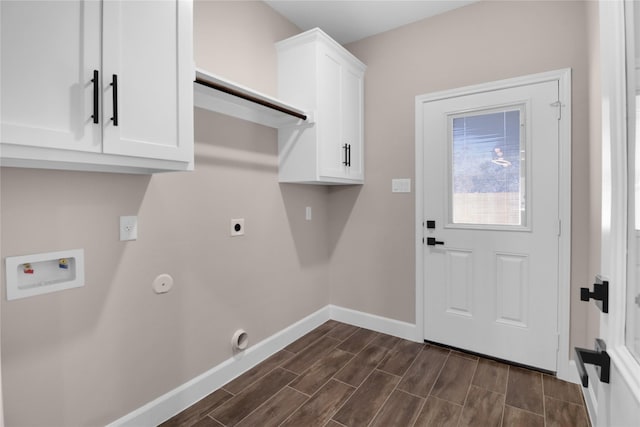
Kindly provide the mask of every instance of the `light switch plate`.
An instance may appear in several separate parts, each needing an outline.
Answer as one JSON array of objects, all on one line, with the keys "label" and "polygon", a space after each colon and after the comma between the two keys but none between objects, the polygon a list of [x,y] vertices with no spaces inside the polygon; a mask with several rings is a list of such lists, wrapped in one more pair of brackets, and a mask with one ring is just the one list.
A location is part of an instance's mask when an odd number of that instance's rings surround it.
[{"label": "light switch plate", "polygon": [[411,180],[407,178],[408,179],[392,179],[392,192],[395,193],[410,193],[411,191]]}]

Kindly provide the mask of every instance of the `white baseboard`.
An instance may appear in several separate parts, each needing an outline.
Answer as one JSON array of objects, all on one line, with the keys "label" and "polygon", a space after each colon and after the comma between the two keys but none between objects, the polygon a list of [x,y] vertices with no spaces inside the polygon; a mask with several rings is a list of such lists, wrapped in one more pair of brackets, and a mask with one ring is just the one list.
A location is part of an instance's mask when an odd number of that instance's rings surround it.
[{"label": "white baseboard", "polygon": [[250,347],[245,351],[225,361],[195,378],[111,423],[106,427],[156,426],[202,399],[209,394],[258,364],[285,347],[330,319],[383,333],[418,342],[422,342],[423,338],[417,336],[418,332],[416,325],[332,305],[328,305],[323,308],[268,338]]},{"label": "white baseboard", "polygon": [[367,313],[353,310],[333,305],[329,305],[331,319],[356,326],[372,330],[416,342],[423,342],[424,337],[419,336],[419,331],[416,325]]}]

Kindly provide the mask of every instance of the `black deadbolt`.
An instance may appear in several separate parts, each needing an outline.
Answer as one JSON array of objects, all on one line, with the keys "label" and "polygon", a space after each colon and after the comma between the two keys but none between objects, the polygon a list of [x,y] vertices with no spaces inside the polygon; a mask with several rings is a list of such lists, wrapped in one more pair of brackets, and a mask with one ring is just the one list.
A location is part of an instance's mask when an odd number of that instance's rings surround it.
[{"label": "black deadbolt", "polygon": [[594,287],[594,291],[592,292],[587,288],[581,288],[580,299],[583,301],[589,301],[590,299],[594,299],[597,306],[604,313],[608,313],[608,300],[609,294],[608,290],[609,286],[609,282],[605,280],[599,275],[597,275],[595,280]]}]

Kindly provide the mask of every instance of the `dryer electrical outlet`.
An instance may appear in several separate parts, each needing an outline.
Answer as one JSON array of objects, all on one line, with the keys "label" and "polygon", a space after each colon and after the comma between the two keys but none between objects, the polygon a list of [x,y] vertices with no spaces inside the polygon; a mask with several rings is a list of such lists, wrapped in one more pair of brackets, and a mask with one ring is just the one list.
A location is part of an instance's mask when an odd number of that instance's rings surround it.
[{"label": "dryer electrical outlet", "polygon": [[243,236],[245,234],[244,227],[245,227],[243,218],[239,219],[231,219],[231,223],[230,234],[233,237],[239,236]]}]

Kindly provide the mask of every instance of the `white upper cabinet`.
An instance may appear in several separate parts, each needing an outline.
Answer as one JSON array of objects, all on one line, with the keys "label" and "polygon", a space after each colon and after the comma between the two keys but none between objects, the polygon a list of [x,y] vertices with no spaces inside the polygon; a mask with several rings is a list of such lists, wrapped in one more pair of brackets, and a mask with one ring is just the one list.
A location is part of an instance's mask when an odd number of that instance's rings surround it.
[{"label": "white upper cabinet", "polygon": [[319,29],[314,29],[275,44],[278,54],[278,97],[299,106],[312,114],[315,123],[279,129],[279,172],[280,182],[312,183],[317,184],[360,184],[364,182],[364,146],[363,129],[364,101],[363,94],[365,65]]},{"label": "white upper cabinet", "polygon": [[144,173],[175,170],[190,170],[193,166],[193,90],[192,5],[190,1],[75,1],[0,1],[1,33],[1,55],[2,127],[0,159],[3,166]]}]

